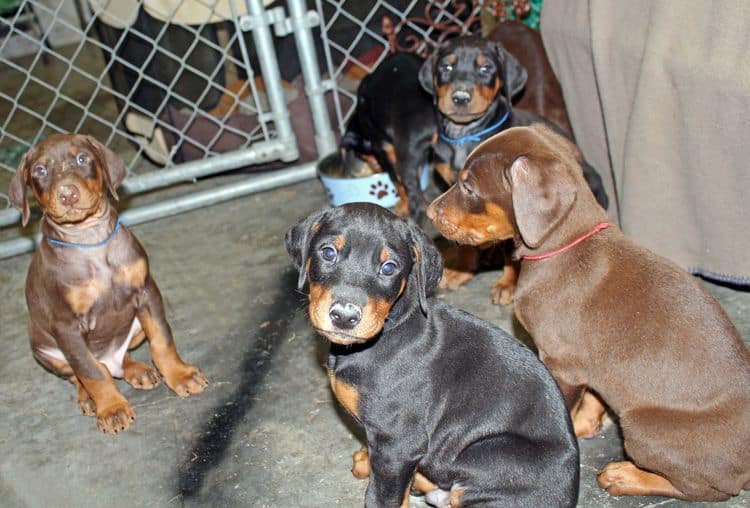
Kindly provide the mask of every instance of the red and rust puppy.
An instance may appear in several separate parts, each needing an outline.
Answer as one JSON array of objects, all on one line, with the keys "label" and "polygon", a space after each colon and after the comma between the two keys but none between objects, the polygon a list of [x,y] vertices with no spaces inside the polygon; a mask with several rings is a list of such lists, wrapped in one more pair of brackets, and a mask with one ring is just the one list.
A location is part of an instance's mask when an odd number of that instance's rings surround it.
[{"label": "red and rust puppy", "polygon": [[[286,234],[286,247],[299,273],[299,288],[309,283],[309,317],[314,328],[332,343],[327,367],[334,395],[365,429],[371,471],[365,506],[408,506],[410,484],[427,493],[428,502],[437,506],[574,506],[577,499],[579,473],[577,444],[562,397],[552,377],[531,350],[502,330],[439,301],[426,298],[441,277],[442,261],[439,252],[419,229],[377,205],[360,203],[319,210],[292,227]],[[362,465],[361,453],[354,460]]]},{"label": "red and rust puppy", "polygon": [[95,415],[98,429],[111,434],[127,429],[136,416],[133,408],[118,390],[113,378],[122,378],[137,389],[151,389],[159,383],[159,376],[154,369],[129,357],[128,350],[137,347],[146,336],[150,342],[152,361],[170,388],[181,396],[202,392],[208,382],[200,370],[183,362],[176,351],[170,327],[166,320],[161,295],[149,273],[146,253],[135,237],[119,220],[106,195],[106,188],[117,198],[115,190],[127,174],[124,162],[92,137],[80,135],[53,135],[28,151],[23,157],[11,183],[9,195],[13,205],[22,211],[22,224],[26,226],[29,216],[27,189],[31,190],[43,212],[41,228],[44,238],[34,256],[27,275],[26,298],[30,316],[29,337],[34,357],[46,368],[73,383],[78,388],[78,405],[85,415]]},{"label": "red and rust puppy", "polygon": [[[750,355],[739,334],[714,297],[692,275],[628,239],[607,217],[587,186],[572,143],[548,129],[540,125],[510,129],[481,144],[470,156],[455,185],[432,203],[427,213],[441,232],[459,242],[476,243],[507,234],[505,224],[512,224],[517,256],[522,260],[515,301],[515,314],[533,337],[542,358],[563,391],[578,437],[593,437],[599,429],[607,405],[619,418],[628,460],[608,464],[598,476],[599,485],[614,495],[659,495],[691,500],[724,500],[750,487]],[[503,224],[497,231],[492,224]]]},{"label": "red and rust puppy", "polygon": [[[438,133],[433,145],[437,160],[435,168],[448,183],[452,184],[469,154],[481,141],[508,128],[540,122],[545,123],[562,132],[558,126],[533,112],[512,107],[512,99],[522,92],[527,83],[527,70],[501,44],[478,36],[467,36],[451,39],[438,48],[423,64],[419,77],[422,86],[433,95],[438,114]],[[477,250],[463,249],[460,254],[462,262],[447,269],[444,285],[454,289],[471,279],[479,264]],[[517,268],[506,255],[504,276],[493,285],[492,295],[494,303],[506,305],[512,302]],[[587,181],[601,204],[606,208],[609,202],[600,175],[579,154]]]}]

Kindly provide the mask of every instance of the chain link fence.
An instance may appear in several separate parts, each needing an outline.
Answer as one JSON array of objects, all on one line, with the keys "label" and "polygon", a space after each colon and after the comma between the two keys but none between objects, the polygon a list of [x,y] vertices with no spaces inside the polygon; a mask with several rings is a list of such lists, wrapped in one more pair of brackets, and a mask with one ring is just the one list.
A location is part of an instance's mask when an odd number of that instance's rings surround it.
[{"label": "chain link fence", "polygon": [[24,151],[52,133],[79,132],[94,135],[127,162],[128,174],[122,193],[136,194],[239,168],[250,171],[297,162],[292,168],[248,176],[246,181],[161,202],[144,209],[126,210],[122,217],[131,224],[313,177],[315,160],[336,148],[336,141],[354,107],[358,82],[395,48],[426,53],[449,34],[477,31],[485,15],[496,18],[513,14],[512,2],[398,0],[367,2],[355,0],[288,0],[283,3],[257,0],[0,0],[0,228],[0,258],[34,249],[34,239],[18,229],[19,213],[10,207],[5,191]]}]

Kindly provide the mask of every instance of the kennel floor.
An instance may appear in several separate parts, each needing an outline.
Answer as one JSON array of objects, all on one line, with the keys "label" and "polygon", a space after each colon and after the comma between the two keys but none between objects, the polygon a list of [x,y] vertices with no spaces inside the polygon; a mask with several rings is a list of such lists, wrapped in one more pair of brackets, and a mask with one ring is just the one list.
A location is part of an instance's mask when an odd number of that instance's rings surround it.
[{"label": "kennel floor", "polygon": [[[312,181],[132,227],[148,253],[152,273],[163,294],[179,352],[188,361],[201,367],[211,382],[202,395],[180,400],[163,383],[151,391],[139,391],[118,380],[119,389],[133,404],[138,417],[129,430],[114,437],[98,432],[93,418],[81,415],[75,403],[75,391],[69,383],[48,373],[33,360],[27,339],[24,282],[31,254],[0,261],[0,343],[2,347],[0,402],[0,505],[7,507],[299,507],[362,506],[366,483],[351,476],[351,453],[360,447],[361,434],[332,398],[324,368],[327,345],[309,326],[305,312],[305,296],[296,290],[296,274],[289,264],[283,240],[284,232],[294,221],[326,202],[319,182]],[[597,438],[582,441],[580,507],[712,506],[717,507],[750,507],[750,491],[724,503],[700,504],[655,497],[613,498],[596,486],[595,473],[609,461],[621,458],[623,453],[616,426],[610,423]],[[522,336],[509,308],[498,308],[489,301],[489,286],[500,274],[487,270],[456,292],[438,293],[439,297]],[[709,284],[745,338],[750,337],[750,293]],[[198,182],[198,188],[227,183],[233,176]],[[149,361],[147,343],[134,352],[137,359]],[[412,506],[425,506],[419,498],[412,497]]]}]

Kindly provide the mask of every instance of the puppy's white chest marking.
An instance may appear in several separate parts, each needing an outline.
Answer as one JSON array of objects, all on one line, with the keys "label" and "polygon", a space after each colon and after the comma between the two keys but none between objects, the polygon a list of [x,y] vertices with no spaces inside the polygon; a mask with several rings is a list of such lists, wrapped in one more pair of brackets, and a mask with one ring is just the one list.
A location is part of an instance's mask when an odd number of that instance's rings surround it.
[{"label": "puppy's white chest marking", "polygon": [[[121,379],[124,373],[123,368],[123,360],[134,337],[142,331],[142,327],[140,322],[136,316],[132,323],[126,339],[119,345],[115,344],[102,354],[94,355],[97,360],[106,366],[112,376]],[[38,353],[49,358],[67,363],[67,360],[60,349],[51,347],[40,347]]]},{"label": "puppy's white chest marking", "polygon": [[108,369],[113,377],[121,378],[123,375],[123,363],[124,357],[127,352],[128,348],[132,341],[134,336],[142,331],[142,327],[140,322],[136,316],[132,323],[126,339],[119,347],[114,347],[110,350],[98,358]]}]

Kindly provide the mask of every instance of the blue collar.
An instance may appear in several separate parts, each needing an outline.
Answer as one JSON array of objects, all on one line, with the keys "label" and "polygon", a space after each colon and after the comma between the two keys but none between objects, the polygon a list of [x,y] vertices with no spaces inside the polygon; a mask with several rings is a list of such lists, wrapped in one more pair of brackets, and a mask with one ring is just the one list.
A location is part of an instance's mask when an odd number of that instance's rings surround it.
[{"label": "blue collar", "polygon": [[502,126],[509,116],[510,110],[508,110],[502,118],[497,123],[486,128],[478,132],[458,138],[451,138],[441,133],[439,138],[451,144],[456,144],[462,148],[467,142],[481,142],[483,135],[494,132],[495,131]]},{"label": "blue collar", "polygon": [[77,248],[84,249],[89,249],[102,247],[111,241],[121,227],[121,218],[118,217],[115,225],[112,231],[107,238],[97,243],[93,244],[79,244],[71,243],[59,240],[46,237],[47,241],[53,244],[61,246]]}]

